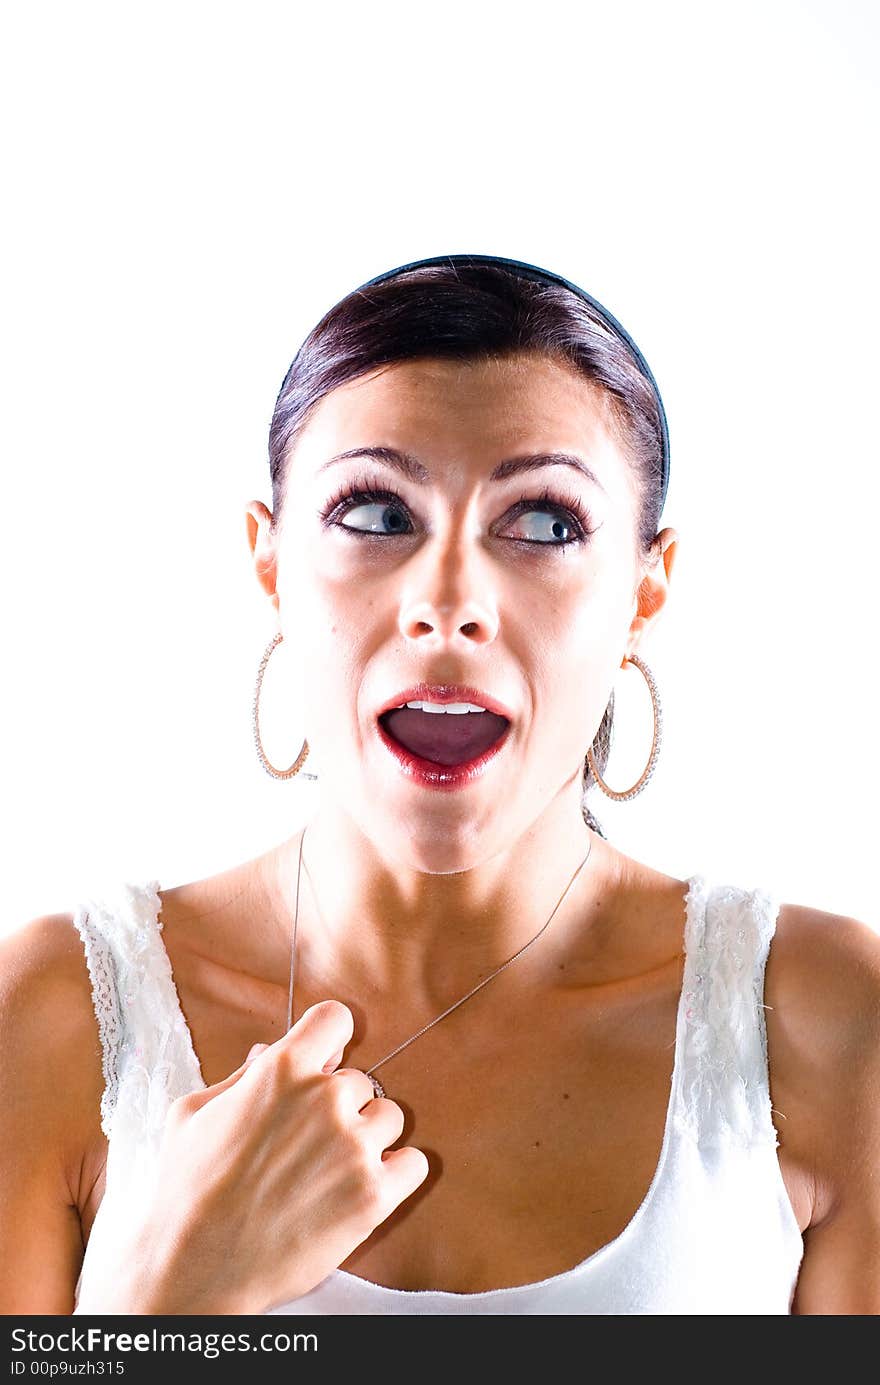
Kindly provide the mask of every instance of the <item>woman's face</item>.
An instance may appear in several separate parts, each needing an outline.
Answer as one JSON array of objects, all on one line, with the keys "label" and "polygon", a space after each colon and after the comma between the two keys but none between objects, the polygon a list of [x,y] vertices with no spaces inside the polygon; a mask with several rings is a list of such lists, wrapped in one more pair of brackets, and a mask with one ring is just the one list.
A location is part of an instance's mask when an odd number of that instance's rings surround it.
[{"label": "woman's face", "polygon": [[[421,871],[464,870],[504,849],[561,796],[578,819],[583,761],[604,713],[618,669],[663,600],[663,569],[641,586],[633,477],[602,393],[573,371],[542,356],[521,356],[476,365],[425,359],[384,368],[324,396],[291,452],[280,526],[271,534],[264,505],[250,505],[249,529],[260,581],[274,599],[287,646],[296,650],[306,724],[295,727],[296,748],[306,734],[323,788],[382,850]],[[376,715],[402,692],[421,683],[470,685],[505,705],[512,720],[503,745],[478,776],[453,790],[427,785],[406,771],[381,736]],[[515,471],[516,460],[560,452],[580,460],[584,469],[557,463]],[[391,449],[412,459],[408,475],[386,461],[355,454],[362,448]],[[339,499],[347,488],[384,494]]]}]

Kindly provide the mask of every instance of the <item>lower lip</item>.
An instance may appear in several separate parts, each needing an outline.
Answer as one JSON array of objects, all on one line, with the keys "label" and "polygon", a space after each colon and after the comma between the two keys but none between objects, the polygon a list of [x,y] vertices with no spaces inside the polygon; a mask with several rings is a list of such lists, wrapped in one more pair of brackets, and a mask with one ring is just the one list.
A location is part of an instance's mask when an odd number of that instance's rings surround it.
[{"label": "lower lip", "polygon": [[507,742],[511,727],[509,723],[500,738],[478,757],[470,761],[452,765],[442,765],[414,755],[388,734],[381,722],[377,722],[380,739],[395,758],[406,775],[415,782],[425,787],[446,791],[458,790],[479,779],[489,764],[499,753]]}]

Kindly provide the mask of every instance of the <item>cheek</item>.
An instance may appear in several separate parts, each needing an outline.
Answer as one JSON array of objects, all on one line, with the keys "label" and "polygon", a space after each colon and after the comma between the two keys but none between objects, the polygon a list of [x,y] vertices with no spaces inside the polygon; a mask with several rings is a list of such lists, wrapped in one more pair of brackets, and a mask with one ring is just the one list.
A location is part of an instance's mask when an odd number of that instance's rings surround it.
[{"label": "cheek", "polygon": [[323,661],[328,646],[343,658],[353,641],[358,644],[368,620],[373,598],[362,582],[354,582],[342,564],[334,561],[334,554],[328,555],[329,544],[315,548],[305,543],[302,550],[280,575],[279,588],[286,624],[301,635],[304,651]]},{"label": "cheek", "polygon": [[606,709],[624,653],[629,617],[625,591],[609,602],[607,589],[601,594],[580,592],[576,600],[545,601],[538,619],[520,626],[517,655],[534,686],[536,733],[566,755],[576,748],[582,755],[592,741]]},{"label": "cheek", "polygon": [[376,625],[372,599],[349,584],[328,580],[313,570],[288,600],[286,622],[292,629],[302,663],[301,672],[303,703],[311,738],[331,752],[333,745],[347,745],[360,734],[357,727],[363,680],[384,643]]}]

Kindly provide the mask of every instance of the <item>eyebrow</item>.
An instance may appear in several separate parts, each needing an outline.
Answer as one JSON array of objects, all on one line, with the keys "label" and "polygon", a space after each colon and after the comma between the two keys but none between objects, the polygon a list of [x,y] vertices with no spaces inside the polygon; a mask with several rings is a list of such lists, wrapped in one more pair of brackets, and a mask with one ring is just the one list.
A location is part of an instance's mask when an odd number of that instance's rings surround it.
[{"label": "eyebrow", "polygon": [[[521,473],[532,471],[549,466],[566,466],[577,471],[601,490],[605,489],[594,472],[583,459],[574,454],[565,452],[532,453],[504,460],[495,467],[489,477],[489,481],[500,481]],[[322,472],[334,464],[354,458],[365,457],[384,463],[400,472],[415,484],[427,484],[430,480],[430,474],[427,468],[412,454],[385,446],[367,446],[353,448],[335,455],[323,463],[318,470]]]}]

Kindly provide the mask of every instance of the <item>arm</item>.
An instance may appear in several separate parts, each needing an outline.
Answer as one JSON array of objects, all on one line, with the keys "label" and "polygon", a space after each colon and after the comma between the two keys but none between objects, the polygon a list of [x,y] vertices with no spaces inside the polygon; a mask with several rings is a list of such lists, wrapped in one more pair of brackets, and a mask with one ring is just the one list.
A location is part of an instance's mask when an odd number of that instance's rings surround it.
[{"label": "arm", "polygon": [[75,1287],[84,1252],[78,1205],[89,1190],[80,1186],[84,1176],[85,1152],[98,1127],[103,1078],[97,1028],[81,943],[68,915],[40,917],[0,940],[0,1183],[0,1314],[72,1314]]},{"label": "arm", "polygon": [[784,906],[779,918],[773,1018],[768,1020],[772,1069],[776,1034],[780,1098],[773,1103],[788,1115],[782,1131],[814,1188],[813,1213],[804,1234],[804,1254],[791,1312],[814,1315],[880,1315],[880,935],[860,921],[798,906]]}]

